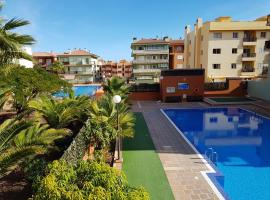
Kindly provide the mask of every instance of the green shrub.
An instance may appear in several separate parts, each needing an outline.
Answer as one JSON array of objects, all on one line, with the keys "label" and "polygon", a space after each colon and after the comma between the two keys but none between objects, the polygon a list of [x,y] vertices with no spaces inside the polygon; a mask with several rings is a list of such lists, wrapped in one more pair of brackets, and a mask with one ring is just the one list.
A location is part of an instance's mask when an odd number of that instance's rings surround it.
[{"label": "green shrub", "polygon": [[22,168],[25,174],[27,179],[32,182],[36,180],[39,176],[43,176],[48,163],[45,159],[41,158],[37,159],[26,160],[23,164],[22,162]]},{"label": "green shrub", "polygon": [[148,193],[142,188],[135,188],[129,187],[124,175],[119,171],[103,163],[92,162],[88,161],[80,161],[75,165],[71,165],[62,160],[63,161],[54,161],[53,163],[49,164],[46,170],[45,176],[33,185],[37,190],[33,197],[36,200],[73,200],[83,200],[85,199],[94,200],[146,200],[150,199]]}]

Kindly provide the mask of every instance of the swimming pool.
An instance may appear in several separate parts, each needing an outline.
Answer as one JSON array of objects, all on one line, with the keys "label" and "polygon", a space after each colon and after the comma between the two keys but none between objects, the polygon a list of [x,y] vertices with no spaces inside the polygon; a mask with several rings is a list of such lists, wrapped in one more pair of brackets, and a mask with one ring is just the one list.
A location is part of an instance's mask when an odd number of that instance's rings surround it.
[{"label": "swimming pool", "polygon": [[218,174],[208,174],[209,177],[217,187],[221,193],[225,193],[225,198],[236,200],[270,200],[270,119],[261,116],[249,111],[238,108],[201,108],[195,109],[191,109],[164,109],[163,112],[182,133],[187,140],[195,147],[197,151],[209,160],[209,163],[215,163],[215,168]]},{"label": "swimming pool", "polygon": [[[75,94],[75,96],[87,95],[88,96],[93,96],[95,93],[101,86],[97,85],[86,85],[84,86],[73,86],[72,88]],[[64,97],[68,95],[63,92],[59,92],[55,94],[54,95],[54,96],[59,97]]]}]

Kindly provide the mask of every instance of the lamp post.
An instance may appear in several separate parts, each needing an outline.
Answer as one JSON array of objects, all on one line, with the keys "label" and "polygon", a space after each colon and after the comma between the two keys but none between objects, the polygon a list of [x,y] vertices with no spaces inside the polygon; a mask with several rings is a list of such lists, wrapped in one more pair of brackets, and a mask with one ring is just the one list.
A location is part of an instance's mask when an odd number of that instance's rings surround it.
[{"label": "lamp post", "polygon": [[[117,131],[119,131],[119,110],[118,106],[119,107],[118,105],[121,101],[121,96],[117,95],[114,95],[113,97],[113,101],[116,105],[117,115]],[[118,140],[118,144],[117,148],[118,152],[118,159],[120,162],[121,158],[121,154],[120,156],[121,148],[121,139],[119,135],[117,139]]]}]

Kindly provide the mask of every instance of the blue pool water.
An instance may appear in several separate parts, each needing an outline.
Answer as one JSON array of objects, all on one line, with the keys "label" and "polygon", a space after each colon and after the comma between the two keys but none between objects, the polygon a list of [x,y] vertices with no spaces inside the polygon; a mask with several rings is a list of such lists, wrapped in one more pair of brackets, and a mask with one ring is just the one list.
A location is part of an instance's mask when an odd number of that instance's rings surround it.
[{"label": "blue pool water", "polygon": [[[218,187],[225,191],[227,198],[235,200],[270,200],[270,119],[260,116],[248,111],[237,108],[209,108],[205,109],[164,109],[164,112],[185,136],[202,155],[211,155],[214,163],[216,159],[216,169],[223,176],[214,181],[215,185],[218,181]],[[214,176],[209,174],[209,177]]]},{"label": "blue pool water", "polygon": [[[73,86],[72,88],[75,94],[75,96],[87,95],[88,96],[93,96],[95,93],[101,86],[95,85],[87,85],[85,86]],[[59,97],[64,97],[68,95],[63,92],[59,92],[55,94],[54,95],[54,96]]]}]

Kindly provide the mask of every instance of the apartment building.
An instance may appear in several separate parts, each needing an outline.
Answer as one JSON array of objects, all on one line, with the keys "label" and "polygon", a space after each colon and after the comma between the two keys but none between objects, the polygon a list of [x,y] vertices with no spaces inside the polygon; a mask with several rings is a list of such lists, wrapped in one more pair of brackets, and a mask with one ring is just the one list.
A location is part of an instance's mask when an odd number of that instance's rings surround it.
[{"label": "apartment building", "polygon": [[125,60],[121,60],[117,63],[118,62],[109,61],[105,62],[101,67],[101,75],[104,79],[109,78],[113,76],[115,76],[128,79],[131,77],[132,73],[132,68],[131,63]]},{"label": "apartment building", "polygon": [[99,80],[100,79],[100,75],[98,63],[98,56],[89,52],[89,51],[84,50],[80,49],[74,49],[74,50],[62,53],[63,54],[57,54],[57,60],[61,62],[65,65],[65,74],[63,75],[66,80],[72,83],[91,83]]},{"label": "apartment building", "polygon": [[150,83],[159,82],[161,71],[165,69],[169,69],[169,38],[165,37],[162,39],[145,39],[137,40],[137,38],[133,38],[133,41],[131,45],[133,61],[132,60],[133,76],[136,83]]},{"label": "apartment building", "polygon": [[184,60],[184,40],[170,40],[169,43],[169,68],[172,69],[179,69],[183,68]]},{"label": "apartment building", "polygon": [[51,64],[57,60],[57,56],[56,53],[50,52],[35,52],[33,53],[33,57],[34,59],[36,64],[38,64],[44,68],[44,69],[48,69],[48,68]]},{"label": "apartment building", "polygon": [[270,40],[270,27],[266,25],[267,17],[261,17],[253,21],[233,21],[231,17],[219,17],[214,21],[210,21],[203,23],[202,19],[198,18],[193,30],[188,26],[185,27],[184,56],[184,66],[187,68],[205,68],[205,81],[225,81],[226,78],[237,78],[250,79],[263,76],[261,75],[267,71],[269,58],[269,51],[265,51],[266,42]]}]

